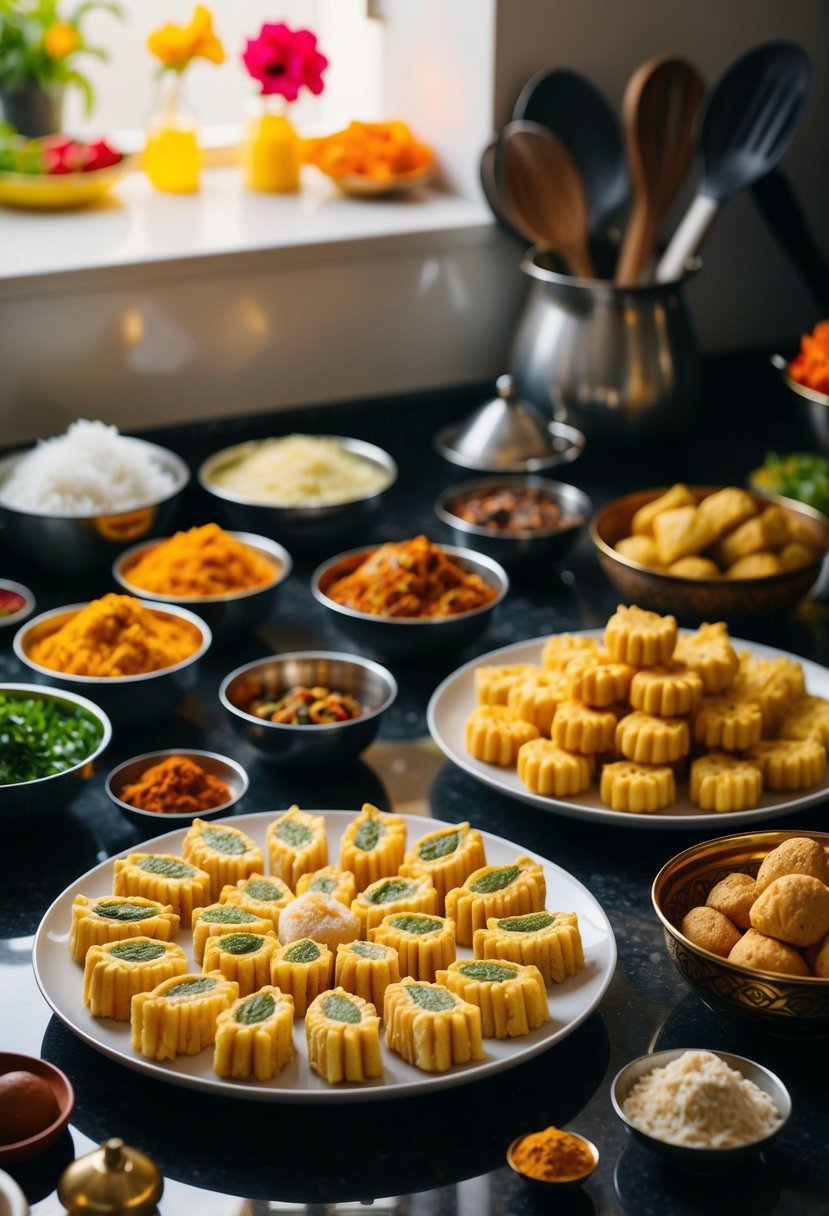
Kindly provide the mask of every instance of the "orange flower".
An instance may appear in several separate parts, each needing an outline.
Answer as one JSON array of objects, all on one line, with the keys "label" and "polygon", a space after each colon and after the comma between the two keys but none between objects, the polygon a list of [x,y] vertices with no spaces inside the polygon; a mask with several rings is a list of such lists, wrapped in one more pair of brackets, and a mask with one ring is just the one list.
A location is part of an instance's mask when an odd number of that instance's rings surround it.
[{"label": "orange flower", "polygon": [[77,29],[69,23],[64,21],[55,21],[44,31],[43,42],[45,53],[51,60],[61,60],[80,48],[81,40]]},{"label": "orange flower", "polygon": [[187,26],[178,26],[170,22],[148,36],[147,47],[161,62],[164,68],[182,72],[194,58],[204,58],[219,65],[224,59],[224,49],[212,28],[212,15],[204,5],[197,5]]}]

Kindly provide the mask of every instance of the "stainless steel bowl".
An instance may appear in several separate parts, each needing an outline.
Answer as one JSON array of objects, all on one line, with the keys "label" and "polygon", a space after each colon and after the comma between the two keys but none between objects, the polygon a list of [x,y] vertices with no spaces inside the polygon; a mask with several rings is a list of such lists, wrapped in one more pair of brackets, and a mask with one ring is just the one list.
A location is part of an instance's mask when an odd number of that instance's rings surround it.
[{"label": "stainless steel bowl", "polygon": [[622,1108],[635,1084],[655,1069],[664,1067],[682,1055],[689,1048],[678,1048],[646,1054],[630,1062],[617,1073],[611,1085],[611,1101],[617,1115],[634,1138],[678,1168],[687,1171],[709,1173],[730,1169],[754,1155],[778,1135],[791,1114],[791,1098],[783,1082],[771,1071],[747,1058],[720,1051],[711,1052],[770,1096],[781,1118],[781,1122],[772,1132],[757,1140],[733,1148],[706,1148],[672,1144],[651,1135],[637,1127],[625,1114]]},{"label": "stainless steel bowl", "polygon": [[210,596],[170,597],[148,591],[130,582],[129,572],[143,555],[158,545],[160,540],[145,542],[127,549],[113,564],[112,573],[115,580],[127,593],[155,603],[174,603],[190,609],[201,617],[210,626],[214,642],[227,637],[255,631],[269,619],[281,586],[291,573],[293,566],[292,558],[283,546],[268,538],[244,532],[232,532],[232,536],[277,564],[271,582],[265,585],[242,591]]},{"label": "stainless steel bowl", "polygon": [[[185,748],[144,753],[120,764],[110,772],[106,780],[106,791],[112,802],[130,822],[152,834],[151,829],[173,829],[191,824],[194,819],[212,820],[228,814],[247,792],[249,781],[245,769],[233,759],[208,751]],[[183,813],[150,811],[139,808],[121,800],[120,794],[126,786],[138,780],[147,769],[171,756],[181,756],[194,762],[207,772],[221,779],[230,788],[231,798],[219,805],[208,809]]]},{"label": "stainless steel bowl", "polygon": [[[540,575],[548,564],[556,561],[566,554],[582,531],[592,513],[592,505],[587,495],[575,487],[549,479],[535,476],[506,476],[493,475],[457,484],[442,492],[435,503],[436,516],[450,529],[454,543],[468,546],[494,559],[508,569],[533,567]],[[449,509],[452,502],[466,494],[502,487],[520,489],[534,489],[544,493],[556,503],[561,512],[561,527],[521,531],[495,530],[467,522]]]},{"label": "stainless steel bowl", "polygon": [[[352,759],[368,747],[378,733],[381,717],[397,697],[397,684],[391,673],[377,663],[347,653],[317,651],[288,653],[250,662],[231,672],[220,685],[219,698],[236,730],[264,759],[287,766],[328,764]],[[295,725],[274,723],[249,714],[245,707],[261,695],[276,699],[295,685],[320,686],[353,695],[364,709],[360,717],[339,723],[314,725]]]},{"label": "stainless steel bowl", "polygon": [[529,1133],[518,1136],[509,1145],[506,1155],[507,1163],[511,1169],[538,1193],[546,1192],[549,1198],[553,1193],[559,1194],[573,1190],[582,1185],[597,1168],[599,1161],[599,1151],[595,1144],[585,1137],[568,1129],[567,1135],[575,1138],[590,1155],[590,1164],[581,1171],[557,1178],[536,1178],[519,1168],[515,1156],[516,1151]]},{"label": "stainless steel bowl", "polygon": [[34,610],[36,603],[34,595],[30,589],[24,585],[13,580],[5,579],[0,579],[0,592],[10,592],[21,597],[24,602],[16,611],[4,615],[0,613],[0,629],[21,624]]},{"label": "stainless steel bowl", "polygon": [[366,496],[324,506],[296,506],[284,507],[260,503],[222,488],[215,484],[214,478],[218,472],[254,453],[263,441],[253,440],[220,450],[203,462],[198,472],[198,480],[204,490],[216,500],[226,526],[250,532],[275,536],[286,542],[326,544],[354,534],[354,529],[371,516],[386,492],[396,480],[398,471],[395,462],[387,452],[373,444],[353,438],[326,435],[319,437],[333,440],[349,452],[379,467],[385,475],[386,481],[382,488]]},{"label": "stainless steel bowl", "polygon": [[80,603],[54,609],[34,617],[18,630],[13,639],[13,648],[17,658],[31,670],[35,681],[78,693],[90,694],[101,707],[119,726],[150,720],[172,709],[179,700],[196,685],[198,663],[211,644],[212,636],[208,625],[198,616],[184,608],[168,604],[162,605],[143,600],[139,601],[145,609],[187,621],[199,631],[202,641],[192,655],[180,662],[156,671],[129,676],[111,677],[95,677],[58,672],[34,662],[28,655],[28,648],[38,639],[54,632],[87,605]]},{"label": "stainless steel bowl", "polygon": [[327,590],[335,581],[356,569],[379,546],[373,545],[337,555],[317,567],[311,578],[311,590],[314,597],[323,607],[334,614],[337,626],[360,650],[391,657],[403,658],[461,650],[475,639],[488,627],[494,611],[508,591],[509,581],[506,571],[494,559],[466,548],[449,545],[440,546],[464,569],[481,576],[497,593],[488,604],[473,610],[449,616],[425,618],[398,618],[365,613],[343,606],[328,596]]},{"label": "stainless steel bowl", "polygon": [[[178,455],[160,446],[124,436],[124,441],[141,448],[174,478],[174,488],[165,499],[141,504],[131,510],[87,516],[57,515],[51,513],[19,510],[0,502],[0,533],[8,544],[38,564],[52,570],[78,572],[110,565],[117,554],[139,540],[164,534],[169,528],[180,498],[190,479],[189,468]],[[0,460],[0,487],[9,476],[28,451],[15,453]]]},{"label": "stainless steel bowl", "polygon": [[0,785],[0,808],[6,814],[32,814],[67,806],[82,789],[84,780],[91,776],[97,760],[110,743],[112,736],[112,725],[108,716],[100,706],[78,693],[38,684],[14,683],[1,683],[0,695],[18,699],[37,698],[58,703],[71,711],[78,708],[101,725],[102,734],[98,746],[86,757],[71,768],[63,772],[31,781]]},{"label": "stainless steel bowl", "polygon": [[829,395],[810,388],[794,380],[788,373],[789,362],[780,355],[772,355],[771,363],[780,371],[783,383],[792,395],[792,403],[796,416],[815,444],[824,455],[829,456]]}]

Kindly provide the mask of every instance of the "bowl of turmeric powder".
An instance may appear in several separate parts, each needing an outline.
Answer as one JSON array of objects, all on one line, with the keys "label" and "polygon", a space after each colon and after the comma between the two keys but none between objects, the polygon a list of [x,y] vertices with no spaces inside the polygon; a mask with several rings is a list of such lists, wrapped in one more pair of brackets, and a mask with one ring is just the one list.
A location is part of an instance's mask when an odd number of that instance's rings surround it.
[{"label": "bowl of turmeric powder", "polygon": [[168,749],[139,755],[123,762],[108,774],[105,788],[110,799],[125,818],[144,829],[161,818],[171,830],[179,826],[187,826],[196,818],[209,820],[229,814],[247,791],[249,783],[245,769],[233,759],[212,752],[196,749]]},{"label": "bowl of turmeric powder", "polygon": [[289,552],[276,541],[251,533],[226,531],[214,522],[178,532],[166,539],[145,541],[127,550],[117,558],[112,567],[113,578],[129,594],[157,603],[174,603],[190,609],[206,621],[212,632],[214,641],[254,631],[269,619],[280,587],[291,573],[293,563]]},{"label": "bowl of turmeric powder", "polygon": [[117,724],[124,725],[149,720],[169,711],[195,685],[198,663],[212,642],[210,627],[196,614],[178,605],[153,603],[130,596],[109,593],[96,600],[57,608],[29,619],[16,633],[12,643],[15,655],[32,673],[34,680],[88,696]]},{"label": "bowl of turmeric powder", "polygon": [[511,1169],[531,1184],[538,1187],[563,1189],[580,1186],[596,1168],[599,1160],[599,1151],[592,1142],[581,1135],[551,1126],[544,1129],[519,1136],[510,1145],[507,1151],[507,1161]]}]

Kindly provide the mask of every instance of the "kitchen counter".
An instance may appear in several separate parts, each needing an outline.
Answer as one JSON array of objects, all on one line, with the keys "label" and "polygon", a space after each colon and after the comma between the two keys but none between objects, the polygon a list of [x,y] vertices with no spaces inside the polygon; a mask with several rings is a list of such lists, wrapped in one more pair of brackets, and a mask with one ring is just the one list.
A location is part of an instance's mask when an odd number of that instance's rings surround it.
[{"label": "kitchen counter", "polygon": [[[71,807],[44,824],[4,823],[5,862],[0,901],[0,1047],[42,1056],[66,1071],[78,1095],[70,1129],[45,1156],[9,1170],[22,1182],[37,1215],[62,1211],[53,1190],[67,1161],[114,1134],[153,1156],[165,1174],[164,1216],[370,1211],[428,1216],[507,1213],[522,1216],[548,1209],[588,1216],[592,1213],[818,1216],[829,1202],[825,1044],[767,1035],[706,1007],[673,970],[649,899],[652,877],[668,858],[695,841],[724,833],[711,818],[693,832],[600,827],[537,810],[482,786],[443,759],[429,739],[424,716],[431,691],[450,670],[476,655],[527,637],[603,625],[617,598],[598,568],[586,533],[563,565],[514,584],[488,633],[467,651],[440,663],[390,664],[400,682],[400,697],[384,719],[379,741],[346,770],[285,773],[264,764],[232,734],[215,696],[220,678],[234,666],[278,649],[348,648],[308,589],[308,575],[323,554],[292,550],[296,566],[269,625],[231,650],[209,653],[198,688],[168,721],[117,734],[100,768]],[[85,1045],[51,1014],[35,984],[30,963],[33,935],[46,908],[67,885],[107,856],[137,846],[143,837],[109,803],[102,788],[106,771],[128,756],[168,745],[202,747],[236,756],[248,768],[251,788],[238,811],[283,810],[293,801],[305,808],[358,808],[362,802],[451,821],[467,820],[557,863],[589,887],[610,917],[620,954],[615,975],[600,1007],[562,1043],[520,1066],[489,1079],[403,1100],[335,1106],[264,1104],[195,1093],[126,1069]],[[677,1173],[630,1141],[610,1105],[609,1082],[627,1060],[654,1047],[718,1048],[750,1057],[776,1071],[793,1092],[793,1117],[765,1156],[734,1172],[707,1178]],[[705,406],[691,436],[623,454],[594,445],[560,477],[585,489],[597,507],[615,495],[659,481],[740,482],[768,448],[795,450],[806,442],[782,413],[772,378],[760,355],[712,361],[706,368]],[[385,446],[400,464],[400,479],[358,543],[425,533],[446,540],[431,511],[438,490],[465,477],[433,454],[429,439],[446,421],[464,416],[487,388],[420,399],[359,403],[159,430],[146,435],[179,452],[195,467],[207,454],[238,439],[299,429],[353,435]],[[505,1166],[505,1148],[517,1134],[553,1123],[583,1133],[599,1145],[601,1164],[582,1190],[542,1200]],[[829,659],[827,608],[815,600],[784,622],[759,622],[740,633],[826,664]],[[1,573],[34,587],[40,610],[112,590],[108,573],[72,581],[38,570],[0,546]],[[826,807],[814,806],[765,826],[826,828]],[[206,522],[212,515],[200,491],[190,488],[179,524]],[[0,679],[23,679],[7,639],[0,631]]]}]

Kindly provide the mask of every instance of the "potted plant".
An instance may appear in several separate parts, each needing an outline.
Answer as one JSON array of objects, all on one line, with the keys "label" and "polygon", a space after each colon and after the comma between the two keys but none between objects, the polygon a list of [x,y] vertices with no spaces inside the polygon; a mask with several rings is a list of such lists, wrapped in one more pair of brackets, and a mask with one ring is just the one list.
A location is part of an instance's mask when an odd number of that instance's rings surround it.
[{"label": "potted plant", "polygon": [[77,67],[77,59],[86,54],[105,60],[106,52],[86,43],[82,27],[85,17],[95,9],[103,9],[121,17],[121,6],[112,0],[84,0],[67,11],[60,0],[0,0],[0,109],[4,118],[22,134],[35,137],[60,131],[64,87],[73,85],[81,90],[87,114],[95,103],[91,82]]}]

